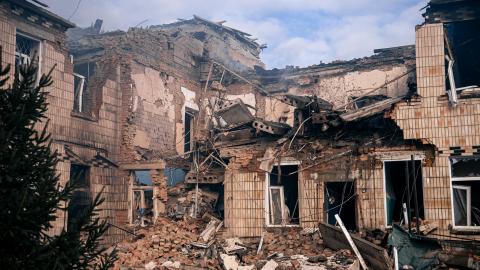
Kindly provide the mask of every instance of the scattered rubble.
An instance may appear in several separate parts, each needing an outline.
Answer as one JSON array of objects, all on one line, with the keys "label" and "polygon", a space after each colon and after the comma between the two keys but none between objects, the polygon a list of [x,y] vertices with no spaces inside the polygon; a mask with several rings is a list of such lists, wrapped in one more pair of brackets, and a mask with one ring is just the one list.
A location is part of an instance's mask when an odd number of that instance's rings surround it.
[{"label": "scattered rubble", "polygon": [[186,215],[179,219],[159,217],[153,226],[139,230],[140,239],[121,242],[117,247],[119,257],[114,269],[163,269],[229,269],[234,270],[271,269],[349,269],[355,263],[355,257],[350,250],[335,251],[323,247],[323,243],[318,230],[303,231],[298,228],[288,228],[276,229],[263,233],[263,243],[259,252],[257,252],[261,239],[257,237],[253,238],[228,238],[222,230],[222,221],[207,211],[202,218],[193,218]]}]

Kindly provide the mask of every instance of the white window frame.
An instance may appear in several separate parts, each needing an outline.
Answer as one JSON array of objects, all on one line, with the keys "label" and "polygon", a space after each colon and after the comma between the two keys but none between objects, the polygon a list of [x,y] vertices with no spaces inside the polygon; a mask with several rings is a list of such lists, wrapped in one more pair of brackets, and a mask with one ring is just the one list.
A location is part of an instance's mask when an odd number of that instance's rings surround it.
[{"label": "white window frame", "polygon": [[[299,224],[289,224],[281,225],[270,224],[270,214],[271,216],[270,209],[270,172],[266,172],[265,182],[264,189],[264,215],[265,223],[266,227],[301,227],[301,220],[299,220]],[[300,167],[301,162],[296,160],[289,160],[291,161],[285,160],[287,161],[281,161],[279,165],[278,162],[274,162],[274,166],[296,166]],[[300,213],[301,208],[300,201],[300,174],[298,174],[298,190],[299,206],[298,204],[299,218],[301,219]],[[282,218],[284,213],[284,208],[283,210],[284,205],[282,205]]]},{"label": "white window frame", "polygon": [[38,66],[37,79],[36,83],[38,83],[41,75],[42,73],[42,62],[43,64],[42,57],[42,48],[43,50],[42,44],[42,40],[39,39],[31,36],[22,32],[20,32],[17,30],[15,34],[15,47],[14,56],[19,56],[22,61],[22,65],[25,58],[30,63],[31,59],[29,55],[22,54],[16,51],[16,40],[18,35],[28,39],[34,40],[34,41],[38,42],[38,55],[37,53],[38,59]]},{"label": "white window frame", "polygon": [[[452,227],[454,230],[465,231],[480,231],[480,226],[459,226],[455,225],[454,209],[453,196],[454,196],[453,191],[454,186],[460,187],[461,185],[455,185],[455,182],[460,181],[480,181],[480,177],[454,177],[453,174],[452,162],[452,158],[462,158],[466,159],[471,158],[478,158],[474,156],[468,156],[456,157],[454,156],[449,158],[449,163],[448,161],[449,168],[450,180],[450,190],[451,212]],[[467,224],[471,224],[471,194],[471,187],[467,186],[462,187],[470,187],[470,192],[466,191],[470,194],[470,196],[467,194],[467,212],[468,210],[467,219]]]},{"label": "white window frame", "polygon": [[[382,160],[383,172],[383,187],[384,215],[384,219],[385,223],[384,223],[386,228],[392,228],[392,225],[388,225],[387,204],[386,182],[386,169],[385,164],[386,162],[407,161],[411,161],[411,159],[410,159],[404,158],[406,159],[388,159]],[[424,189],[425,185],[424,172],[424,168],[422,165],[423,158],[418,157],[414,155],[414,161],[420,161],[421,170],[422,174],[422,188]],[[423,196],[423,205],[425,205],[425,196]],[[422,193],[424,193],[424,190],[422,190]],[[425,214],[425,208],[424,210],[424,216]]]},{"label": "white window frame", "polygon": [[[272,186],[270,187],[269,188],[269,196],[272,197],[272,191],[274,190],[278,190],[280,195],[280,199],[281,207],[280,212],[281,210],[281,223],[287,218],[284,216],[285,212],[285,208],[284,188],[283,186]],[[273,201],[271,200],[269,200],[269,210],[273,209]],[[270,211],[270,213],[269,217],[270,217],[269,221],[272,220],[273,220],[274,216],[272,211]],[[283,225],[281,224],[271,224],[274,225]]]},{"label": "white window frame", "polygon": [[[81,79],[80,87],[78,95],[79,100],[78,101],[78,112],[82,112],[83,110],[83,91],[86,77],[77,73],[73,73],[75,79],[75,77],[77,77]],[[75,100],[75,92],[74,90],[74,102]],[[73,108],[74,110],[76,109],[74,108]],[[75,102],[74,103],[75,105]]]},{"label": "white window frame", "polygon": [[[466,190],[467,195],[467,226],[465,227],[474,227],[472,226],[471,225],[471,187],[469,186],[456,185],[452,185],[452,196],[453,194],[453,189],[457,189]],[[454,212],[455,211],[452,211],[453,215],[453,219],[455,222]],[[453,202],[453,196],[452,198],[452,204]],[[453,208],[451,209],[453,210]]]}]

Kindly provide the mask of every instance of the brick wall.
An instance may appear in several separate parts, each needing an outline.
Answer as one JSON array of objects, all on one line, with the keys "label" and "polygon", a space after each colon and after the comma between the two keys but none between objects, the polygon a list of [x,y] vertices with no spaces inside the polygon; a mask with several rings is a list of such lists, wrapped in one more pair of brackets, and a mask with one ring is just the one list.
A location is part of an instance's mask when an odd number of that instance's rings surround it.
[{"label": "brick wall", "polygon": [[403,131],[405,139],[419,139],[436,147],[435,160],[432,165],[424,168],[424,191],[426,219],[439,221],[441,234],[450,234],[448,227],[452,224],[451,193],[451,187],[449,161],[451,155],[461,154],[463,156],[472,156],[480,144],[480,98],[464,99],[460,98],[456,107],[449,106],[446,94],[444,42],[444,31],[443,24],[438,24],[427,24],[420,26],[416,29],[416,51],[418,98],[409,103],[404,102],[397,105],[393,114],[393,118]]},{"label": "brick wall", "polygon": [[[3,49],[3,56],[2,63],[14,64],[15,40],[17,31],[40,40],[40,65],[41,72],[45,73],[53,68],[52,76],[53,84],[45,89],[49,93],[47,99],[49,106],[46,115],[50,121],[48,130],[52,135],[52,150],[57,150],[60,156],[60,161],[57,165],[57,170],[60,175],[60,183],[65,184],[70,179],[70,165],[77,162],[64,151],[66,145],[90,167],[90,186],[93,197],[104,187],[104,194],[105,202],[101,207],[100,216],[108,219],[111,224],[124,225],[127,221],[126,215],[127,203],[126,181],[117,168],[105,161],[97,160],[97,152],[115,161],[118,154],[119,130],[119,116],[121,101],[121,93],[118,88],[118,75],[114,72],[101,84],[96,85],[103,96],[102,102],[98,104],[98,119],[90,120],[76,116],[72,113],[73,109],[73,69],[67,49],[65,32],[56,28],[38,24],[11,13],[8,6],[1,4],[0,9],[0,44]],[[114,228],[110,228],[105,238],[105,243],[112,243],[121,240],[124,236],[124,232]],[[63,229],[65,213],[59,212],[51,234],[59,233]],[[42,129],[43,122],[36,127]]]}]

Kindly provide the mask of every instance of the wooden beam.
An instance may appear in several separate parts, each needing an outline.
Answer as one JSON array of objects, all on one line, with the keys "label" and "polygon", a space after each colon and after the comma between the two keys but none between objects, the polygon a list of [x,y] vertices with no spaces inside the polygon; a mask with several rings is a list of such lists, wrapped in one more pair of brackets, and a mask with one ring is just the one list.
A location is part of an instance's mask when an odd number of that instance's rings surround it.
[{"label": "wooden beam", "polygon": [[336,219],[344,234],[350,246],[358,258],[361,265],[364,270],[368,270],[368,268],[360,252],[355,244],[352,239],[348,231],[347,230],[338,214],[335,214],[335,219]]}]

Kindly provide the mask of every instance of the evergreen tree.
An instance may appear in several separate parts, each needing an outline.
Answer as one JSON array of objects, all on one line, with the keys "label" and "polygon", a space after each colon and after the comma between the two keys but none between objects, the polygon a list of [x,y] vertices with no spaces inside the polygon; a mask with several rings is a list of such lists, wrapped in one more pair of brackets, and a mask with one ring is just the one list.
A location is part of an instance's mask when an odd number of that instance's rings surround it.
[{"label": "evergreen tree", "polygon": [[91,205],[84,210],[67,230],[63,230],[60,234],[52,236],[47,233],[51,228],[58,211],[65,211],[69,209],[62,206],[72,198],[74,186],[67,184],[63,187],[59,185],[59,176],[54,169],[57,163],[57,151],[52,153],[50,135],[47,131],[48,121],[45,116],[47,109],[47,92],[43,89],[52,84],[51,75],[53,68],[47,75],[43,75],[37,80],[38,66],[35,61],[16,67],[13,84],[9,84],[10,65],[2,66],[0,57],[0,269],[108,269],[116,258],[115,251],[106,254],[106,248],[101,246],[101,238],[108,228],[108,223],[98,218],[98,208],[103,201],[100,194],[93,199]]}]

